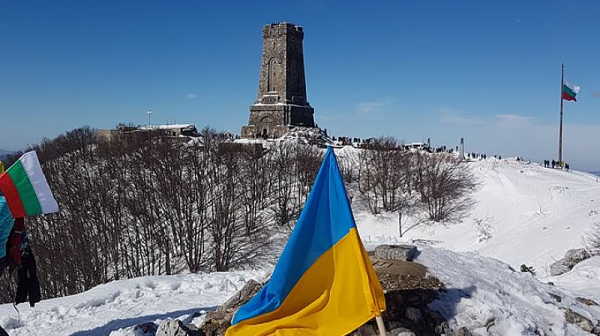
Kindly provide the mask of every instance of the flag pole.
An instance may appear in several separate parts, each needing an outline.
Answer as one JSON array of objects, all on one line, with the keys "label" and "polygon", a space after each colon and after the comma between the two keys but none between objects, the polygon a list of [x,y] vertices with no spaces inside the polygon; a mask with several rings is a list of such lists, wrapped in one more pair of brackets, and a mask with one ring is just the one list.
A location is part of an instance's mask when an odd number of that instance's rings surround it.
[{"label": "flag pole", "polygon": [[379,315],[376,316],[376,319],[380,334],[380,336],[387,336],[387,332],[385,328],[384,322],[382,317],[380,313]]},{"label": "flag pole", "polygon": [[561,91],[560,100],[561,98],[560,107],[560,118],[559,139],[559,151],[558,158],[559,164],[562,168],[562,148],[563,126],[563,97],[564,75],[564,63],[562,64],[561,77]]},{"label": "flag pole", "polygon": [[[370,291],[376,307],[377,311],[376,315],[375,316],[376,321],[379,331],[380,336],[387,336],[387,332],[382,316],[381,308],[379,307],[379,303],[375,294],[372,287],[370,285]],[[364,246],[362,246],[362,241],[361,243],[361,247],[364,251]],[[367,263],[367,261],[363,259],[363,262]],[[369,276],[368,273],[367,271],[367,276]],[[377,281],[379,281],[378,278]]]},{"label": "flag pole", "polygon": [[[382,316],[382,312],[379,303],[375,294],[372,287],[370,285],[369,288],[370,292],[377,311],[375,315],[376,322],[378,327],[380,336],[387,336],[387,332],[385,326]],[[366,252],[362,243],[363,242],[359,242],[364,253],[362,259],[363,263],[363,267],[368,267],[366,263],[369,262],[370,266],[370,259],[365,260],[364,256],[366,255]],[[369,278],[369,282],[373,281],[371,280],[369,272],[367,272],[367,277]],[[377,278],[376,281],[380,281]]]}]

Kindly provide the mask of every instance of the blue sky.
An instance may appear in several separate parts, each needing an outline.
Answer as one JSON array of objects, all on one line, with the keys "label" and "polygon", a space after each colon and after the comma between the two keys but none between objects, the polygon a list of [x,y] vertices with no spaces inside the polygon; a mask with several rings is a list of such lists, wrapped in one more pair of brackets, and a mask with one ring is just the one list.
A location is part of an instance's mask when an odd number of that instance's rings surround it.
[{"label": "blue sky", "polygon": [[189,122],[238,133],[248,118],[249,105],[256,99],[262,43],[261,27],[271,22],[286,21],[303,26],[308,100],[315,109],[316,122],[331,134],[363,137],[392,135],[408,143],[431,138],[433,144],[454,146],[464,136],[467,150],[542,160],[557,157],[561,62],[565,63],[567,79],[581,87],[577,103],[565,102],[565,158],[575,169],[600,170],[600,156],[594,151],[600,144],[600,1],[426,1],[342,1],[302,0],[290,2],[274,1],[103,1],[96,0],[54,1],[0,0],[0,148],[14,150],[82,125],[108,129],[120,122],[147,123],[146,109],[154,110],[153,123]]}]

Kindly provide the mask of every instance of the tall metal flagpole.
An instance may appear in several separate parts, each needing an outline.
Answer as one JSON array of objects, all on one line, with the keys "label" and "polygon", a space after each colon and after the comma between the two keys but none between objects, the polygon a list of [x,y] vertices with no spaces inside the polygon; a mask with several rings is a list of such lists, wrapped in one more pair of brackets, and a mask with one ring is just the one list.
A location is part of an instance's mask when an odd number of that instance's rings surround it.
[{"label": "tall metal flagpole", "polygon": [[564,63],[562,64],[561,79],[561,92],[560,97],[561,101],[560,106],[560,118],[559,139],[559,151],[558,158],[559,164],[562,168],[562,145],[563,123],[563,96],[562,91],[563,93],[564,79]]}]

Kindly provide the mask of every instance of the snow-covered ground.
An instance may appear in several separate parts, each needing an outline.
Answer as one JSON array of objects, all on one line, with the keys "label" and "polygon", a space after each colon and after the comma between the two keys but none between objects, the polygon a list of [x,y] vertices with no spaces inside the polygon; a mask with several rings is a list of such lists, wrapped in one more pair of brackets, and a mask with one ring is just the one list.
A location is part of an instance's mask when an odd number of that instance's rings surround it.
[{"label": "snow-covered ground", "polygon": [[[474,335],[506,336],[521,335],[567,335],[587,335],[581,329],[566,322],[564,316],[565,310],[570,309],[588,318],[595,324],[600,318],[600,306],[588,306],[576,301],[575,297],[580,295],[600,302],[600,257],[595,257],[578,265],[573,272],[553,278],[556,285],[545,284],[530,274],[514,271],[506,264],[475,252],[454,252],[419,244],[420,253],[416,260],[428,267],[428,272],[442,281],[448,289],[429,306],[450,320],[451,327],[464,326],[474,331]],[[199,324],[207,311],[215,308],[240,289],[248,279],[263,280],[268,273],[268,269],[248,272],[218,273],[199,275],[154,276],[113,282],[77,295],[43,301],[33,309],[21,303],[19,316],[11,305],[0,305],[0,324],[13,336],[25,335],[122,336],[138,336],[143,334],[133,329],[136,325],[172,318]],[[549,294],[561,296],[560,303]]]},{"label": "snow-covered ground", "polygon": [[[396,214],[373,215],[353,204],[356,220],[365,245],[372,247],[378,244],[417,240],[427,241],[427,245],[418,245],[421,252],[417,260],[428,267],[429,273],[445,283],[448,289],[432,306],[450,319],[451,326],[466,326],[478,335],[534,335],[537,329],[538,335],[585,335],[581,330],[565,322],[564,313],[567,308],[578,312],[596,324],[600,318],[600,308],[576,302],[575,297],[581,296],[600,302],[600,256],[579,263],[570,273],[548,278],[546,271],[548,264],[563,257],[566,250],[583,246],[581,238],[600,217],[600,183],[597,176],[579,172],[548,169],[535,164],[508,159],[489,160],[469,163],[480,185],[473,196],[477,203],[471,214],[457,224],[418,226],[399,238]],[[12,335],[90,335],[137,336],[134,326],[147,322],[173,318],[199,323],[206,312],[222,303],[251,279],[262,280],[270,271],[269,267],[252,271],[190,275],[158,276],[116,281],[77,295],[43,301],[33,308],[21,303],[18,314],[11,305],[0,305],[0,325]],[[531,274],[512,271],[508,264],[518,270],[522,263],[537,269],[541,281]],[[341,156],[354,157],[356,149],[346,147],[335,151]],[[549,293],[559,296],[563,299],[559,303]]]},{"label": "snow-covered ground", "polygon": [[[547,275],[548,265],[562,258],[567,250],[583,246],[582,238],[600,218],[600,182],[597,176],[581,172],[545,168],[536,163],[530,163],[509,159],[497,160],[492,158],[487,160],[468,163],[480,184],[472,196],[477,203],[471,213],[459,223],[444,225],[422,225],[410,230],[401,239],[398,233],[398,220],[396,212],[375,216],[365,211],[355,211],[355,216],[360,233],[367,246],[373,246],[383,243],[395,243],[421,239],[429,241],[432,245],[456,251],[474,251],[503,261],[518,269],[522,263],[534,267],[539,275]],[[412,223],[413,218],[404,218],[406,228]]]},{"label": "snow-covered ground", "polygon": [[[475,252],[466,252],[458,253],[427,246],[419,246],[421,253],[416,259],[428,267],[428,272],[442,281],[447,286],[447,291],[442,293],[439,300],[433,302],[429,307],[440,312],[445,317],[449,319],[451,327],[466,327],[476,335],[512,336],[517,335],[590,335],[577,327],[567,322],[564,315],[566,310],[570,309],[590,319],[595,326],[600,318],[600,306],[588,306],[575,300],[577,295],[557,285],[542,283],[531,274],[514,271],[506,264]],[[583,285],[587,289],[586,298],[600,299],[600,279],[596,268],[594,278],[576,275],[569,279],[569,273],[556,278],[559,283],[569,286],[573,280],[577,286]],[[593,257],[591,266],[598,266],[600,257]],[[549,294],[560,296],[559,302]],[[588,274],[589,270],[582,272]]]},{"label": "snow-covered ground", "polygon": [[18,305],[19,313],[9,304],[0,305],[0,325],[12,336],[54,335],[67,336],[135,335],[134,327],[142,323],[174,318],[193,323],[203,319],[206,312],[214,309],[242,287],[249,279],[263,280],[267,274],[265,269],[247,272],[216,273],[195,275],[151,276],[125,280],[115,281],[76,295],[42,301],[32,308],[27,304]]},{"label": "snow-covered ground", "polygon": [[598,299],[600,299],[600,256],[597,256],[584,261],[578,264],[569,272],[559,276],[545,278],[544,281],[553,282],[557,286],[565,289],[572,293],[582,297],[591,298],[595,297],[595,301],[599,303]]}]

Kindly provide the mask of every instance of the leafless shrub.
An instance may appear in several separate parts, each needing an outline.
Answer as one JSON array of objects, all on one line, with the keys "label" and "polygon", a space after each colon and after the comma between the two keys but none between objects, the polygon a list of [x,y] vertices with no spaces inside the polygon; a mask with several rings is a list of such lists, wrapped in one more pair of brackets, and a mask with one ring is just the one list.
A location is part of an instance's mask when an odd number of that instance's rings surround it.
[{"label": "leafless shrub", "polygon": [[593,225],[591,230],[587,232],[587,233],[583,238],[584,244],[589,252],[593,255],[600,255],[600,223],[598,222]]},{"label": "leafless shrub", "polygon": [[[261,146],[239,145],[226,142],[227,137],[209,128],[202,129],[202,141],[188,145],[154,132],[137,132],[117,134],[109,140],[97,137],[94,129],[83,127],[29,148],[37,151],[46,176],[61,209],[59,213],[29,218],[26,224],[37,259],[43,297],[52,297],[74,294],[111,280],[135,276],[176,273],[186,269],[192,272],[224,270],[260,262],[265,256],[271,230],[276,230],[275,224],[288,225],[297,217],[315,179],[322,156],[322,152],[311,146],[282,145],[267,154]],[[12,299],[9,286],[14,282],[6,279],[0,285],[0,300],[7,302]]]},{"label": "leafless shrub", "polygon": [[429,219],[435,222],[439,222],[444,221],[448,222],[457,221],[463,218],[466,213],[471,209],[474,204],[473,200],[469,197],[469,193],[476,187],[474,176],[465,163],[445,154],[418,154],[417,183],[422,202],[429,216]]}]

